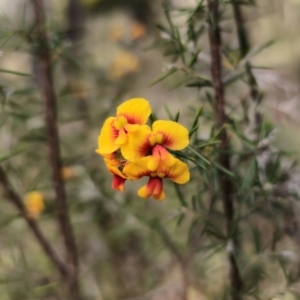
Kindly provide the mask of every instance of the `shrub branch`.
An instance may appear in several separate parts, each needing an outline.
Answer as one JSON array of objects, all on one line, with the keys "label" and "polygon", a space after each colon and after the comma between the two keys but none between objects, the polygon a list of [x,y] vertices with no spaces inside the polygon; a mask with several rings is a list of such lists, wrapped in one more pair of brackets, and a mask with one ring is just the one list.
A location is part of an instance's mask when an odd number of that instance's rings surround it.
[{"label": "shrub branch", "polygon": [[62,176],[61,175],[61,167],[60,146],[57,126],[56,105],[56,98],[54,88],[53,77],[51,67],[51,52],[48,45],[50,45],[46,29],[46,19],[42,0],[31,0],[33,6],[35,17],[35,26],[38,45],[35,50],[38,60],[38,67],[39,81],[45,104],[45,119],[48,139],[50,164],[52,169],[52,179],[56,197],[56,206],[57,216],[61,232],[62,233],[67,254],[67,260],[70,270],[68,279],[69,285],[69,290],[72,300],[80,299],[78,280],[77,280],[79,268],[78,258],[76,245],[69,218],[67,206],[66,192]]},{"label": "shrub branch", "polygon": [[55,251],[44,235],[35,219],[32,218],[28,215],[22,199],[16,192],[13,188],[9,181],[6,173],[4,169],[0,166],[0,182],[2,186],[5,196],[13,203],[27,223],[29,227],[32,231],[41,247],[52,262],[57,268],[63,278],[66,278],[68,273],[68,269],[64,262],[60,259]]},{"label": "shrub branch", "polygon": [[[220,48],[221,40],[220,31],[218,23],[219,15],[219,2],[214,0],[208,0],[208,8],[211,19],[209,23],[209,41],[211,53],[211,72],[215,95],[215,109],[217,130],[223,127],[226,123],[224,89],[222,78],[222,71],[221,52]],[[234,214],[233,195],[234,189],[232,181],[228,176],[220,172],[219,174],[222,199],[227,225],[227,235],[231,239],[233,246],[233,250],[229,252],[230,270],[230,277],[232,292],[232,300],[241,300],[240,294],[242,283],[236,260],[234,256],[234,251],[238,245],[237,236],[232,234]],[[220,138],[221,142],[219,148],[220,153],[219,156],[219,164],[225,169],[230,170],[231,168],[230,164],[229,143],[229,139],[226,131],[224,128],[220,134]]]}]

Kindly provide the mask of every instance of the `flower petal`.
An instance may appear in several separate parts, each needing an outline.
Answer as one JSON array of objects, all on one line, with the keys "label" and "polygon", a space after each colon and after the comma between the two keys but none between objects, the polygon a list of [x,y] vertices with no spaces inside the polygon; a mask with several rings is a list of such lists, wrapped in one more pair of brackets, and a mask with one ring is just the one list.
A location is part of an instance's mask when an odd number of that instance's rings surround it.
[{"label": "flower petal", "polygon": [[138,124],[126,124],[124,127],[127,132],[131,132],[132,133],[136,131],[141,126]]},{"label": "flower petal", "polygon": [[149,179],[155,182],[154,185],[155,185],[153,191],[153,197],[158,200],[160,199],[163,200],[161,199],[163,192],[163,184],[162,179],[158,177],[154,177],[154,178]]},{"label": "flower petal", "polygon": [[119,146],[125,144],[127,140],[127,135],[124,129],[122,128],[123,129],[119,130],[119,134],[117,138],[114,143],[114,144]]},{"label": "flower petal", "polygon": [[121,145],[121,152],[124,158],[131,162],[134,162],[141,158],[146,156],[149,152],[151,148],[148,137],[151,135],[151,130],[149,126],[145,125],[141,125],[136,131],[127,133],[127,142],[123,145]]},{"label": "flower petal", "polygon": [[115,151],[119,148],[119,145],[115,145],[115,141],[120,133],[114,128],[113,123],[115,119],[114,117],[109,117],[104,123],[99,136],[98,139],[98,148],[96,152],[101,155],[109,154]]},{"label": "flower petal", "polygon": [[110,173],[114,175],[116,175],[123,178],[127,179],[127,177],[119,168],[119,166],[114,165],[106,163],[107,168]]},{"label": "flower petal", "polygon": [[146,157],[142,158],[136,162],[134,163],[128,162],[125,166],[123,170],[123,173],[131,179],[139,179],[145,176],[149,176],[151,175],[151,171],[147,168],[148,163],[151,157],[149,156],[150,157]]},{"label": "flower petal", "polygon": [[158,168],[161,161],[160,157],[158,156],[151,155],[153,156],[148,156],[150,157],[149,161],[147,165],[147,168],[151,171],[156,171]]},{"label": "flower petal", "polygon": [[138,190],[138,196],[145,199],[150,197],[152,194],[152,189],[151,191],[147,185],[146,185],[142,187]]},{"label": "flower petal", "polygon": [[142,198],[149,198],[152,194],[154,198],[158,200],[162,200],[164,197],[165,196],[163,191],[162,188],[162,179],[158,177],[150,177],[148,183],[144,186],[138,190],[138,195]]},{"label": "flower petal", "polygon": [[154,171],[156,171],[161,163],[162,164],[163,164],[167,166],[167,167],[171,167],[175,162],[176,161],[175,157],[168,152],[163,146],[159,145],[155,145],[152,150],[152,153],[151,158],[149,161],[148,166],[149,170]]},{"label": "flower petal", "polygon": [[169,168],[168,167],[164,165],[160,165],[157,171],[157,173],[160,173],[165,174],[165,178],[169,178],[170,179],[176,183],[181,184],[183,184],[189,181],[190,180],[190,176],[189,169],[187,164],[182,162],[178,159],[177,158],[173,166]]},{"label": "flower petal", "polygon": [[126,118],[129,124],[138,124],[142,125],[146,123],[151,113],[151,108],[148,101],[146,99],[140,98],[134,98],[127,101],[126,101],[117,108],[117,115],[124,115]]},{"label": "flower petal", "polygon": [[158,120],[153,123],[152,128],[153,132],[156,133],[161,133],[163,136],[163,140],[162,145],[166,147],[167,148],[174,150],[181,150],[188,146],[189,142],[189,133],[187,129],[182,125],[178,123],[173,121],[163,120]]}]

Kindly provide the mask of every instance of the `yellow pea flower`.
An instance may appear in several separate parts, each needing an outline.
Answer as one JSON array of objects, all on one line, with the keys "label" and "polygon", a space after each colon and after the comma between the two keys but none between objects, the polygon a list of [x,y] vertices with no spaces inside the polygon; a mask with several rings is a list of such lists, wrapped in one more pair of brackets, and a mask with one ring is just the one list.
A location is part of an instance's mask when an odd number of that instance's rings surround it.
[{"label": "yellow pea flower", "polygon": [[173,156],[168,150],[181,150],[188,146],[189,142],[189,131],[183,126],[174,121],[160,120],[155,121],[152,125],[152,129],[146,124],[147,120],[151,113],[151,108],[147,100],[140,98],[134,98],[125,102],[118,107],[116,117],[110,117],[105,121],[98,138],[98,149],[95,151],[102,156],[109,172],[113,175],[112,188],[116,190],[124,191],[124,185],[126,180],[138,180],[143,177],[149,177],[148,183],[138,190],[138,195],[143,198],[148,198],[152,196],[157,200],[162,201],[165,197],[165,193],[163,189],[163,179],[167,178],[178,184],[183,184],[190,180],[189,166]]}]

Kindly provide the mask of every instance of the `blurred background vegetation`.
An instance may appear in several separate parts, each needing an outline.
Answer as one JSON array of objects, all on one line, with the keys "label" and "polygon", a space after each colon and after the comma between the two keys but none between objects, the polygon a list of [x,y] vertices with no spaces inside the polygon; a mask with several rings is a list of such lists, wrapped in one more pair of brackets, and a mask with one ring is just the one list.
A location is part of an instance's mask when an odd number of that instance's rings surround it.
[{"label": "blurred background vegetation", "polygon": [[[170,41],[168,14],[184,41],[183,46],[189,48],[193,41],[188,34],[192,22],[203,21],[206,7],[198,0],[170,0],[163,3],[159,0],[52,0],[45,3],[57,105],[63,178],[65,183],[71,224],[76,238],[80,263],[79,281],[84,299],[189,300],[230,299],[228,276],[231,239],[226,235],[222,207],[218,202],[218,189],[216,169],[205,164],[216,159],[214,141],[218,140],[209,91],[205,90],[211,81],[209,70],[210,63],[208,38],[205,31],[195,43],[200,47],[195,62],[187,73],[184,64],[179,67],[185,72],[168,72],[178,67],[178,58],[182,53]],[[247,102],[249,87],[241,78],[239,71],[238,39],[235,33],[232,10],[229,3],[221,4],[222,16],[221,27],[224,44],[222,62],[224,71],[232,82],[226,90],[229,130],[234,150],[232,154],[233,166],[231,172],[235,174],[238,233],[240,247],[237,260],[243,283],[243,298],[231,299],[300,299],[300,245],[298,192],[300,176],[296,164],[300,156],[299,119],[300,39],[300,0],[258,0],[255,6],[249,1],[242,5],[247,33],[251,46],[248,54],[262,99],[259,103],[259,123],[254,130],[247,120],[258,107]],[[40,76],[35,55],[36,46],[26,39],[26,34],[34,29],[34,13],[29,0],[0,0],[0,41],[0,161],[12,185],[23,200],[30,191],[38,191],[43,196],[45,208],[36,219],[53,247],[63,256],[63,245],[55,218],[55,198],[51,178],[43,103],[39,85]],[[107,117],[115,114],[116,106],[129,98],[146,97],[158,118],[168,118],[180,112],[180,122],[191,130],[197,109],[202,108],[197,134],[191,145],[207,159],[199,163],[206,165],[206,170],[191,164],[192,181],[179,189],[166,181],[167,199],[162,202],[139,199],[135,191],[140,184],[127,183],[125,194],[111,190],[111,177],[105,168],[102,159],[95,152],[100,128]],[[51,299],[65,299],[63,282],[30,231],[21,214],[1,194],[0,227],[0,300]],[[191,70],[200,71],[204,79],[194,81]],[[253,138],[254,144],[243,144],[245,140]]]}]

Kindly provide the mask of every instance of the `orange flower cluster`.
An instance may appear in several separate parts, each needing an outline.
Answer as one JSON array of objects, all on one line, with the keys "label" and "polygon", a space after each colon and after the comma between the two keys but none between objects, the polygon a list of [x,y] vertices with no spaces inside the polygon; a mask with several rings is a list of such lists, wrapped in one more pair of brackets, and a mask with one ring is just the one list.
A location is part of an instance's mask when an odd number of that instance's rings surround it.
[{"label": "orange flower cluster", "polygon": [[105,122],[101,130],[98,140],[98,149],[95,151],[103,157],[108,170],[113,176],[112,186],[114,189],[124,191],[124,184],[126,180],[137,180],[143,177],[149,177],[148,183],[138,190],[139,197],[146,198],[152,196],[157,200],[162,200],[166,197],[163,188],[163,179],[168,178],[178,184],[183,184],[189,181],[190,175],[187,164],[174,157],[168,150],[181,150],[188,146],[189,142],[189,132],[185,127],[173,121],[167,120],[158,120],[153,123],[151,128],[146,124],[151,113],[151,108],[147,100],[140,98],[134,98],[125,102],[118,107],[116,117],[109,117]]}]

